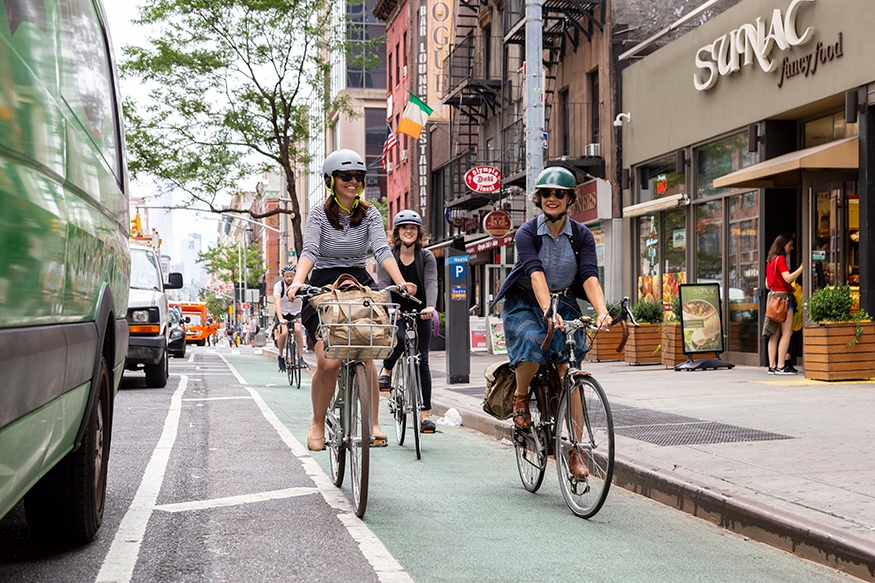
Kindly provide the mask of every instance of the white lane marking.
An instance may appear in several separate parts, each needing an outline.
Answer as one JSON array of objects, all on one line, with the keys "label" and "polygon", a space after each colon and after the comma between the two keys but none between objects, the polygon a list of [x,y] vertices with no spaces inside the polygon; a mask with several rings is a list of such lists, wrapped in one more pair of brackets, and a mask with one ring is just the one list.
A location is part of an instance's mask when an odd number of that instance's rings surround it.
[{"label": "white lane marking", "polygon": [[172,513],[179,512],[231,506],[278,499],[309,495],[318,493],[317,488],[301,487],[280,490],[213,499],[155,506],[155,509]]},{"label": "white lane marking", "polygon": [[184,399],[182,400],[188,402],[191,401],[208,401],[231,400],[249,400],[252,398],[249,396],[233,396],[231,397],[214,397],[194,398],[190,398]]},{"label": "white lane marking", "polygon": [[194,358],[195,356],[193,352],[192,353],[189,358],[187,362],[189,363],[193,363],[194,362]]},{"label": "white lane marking", "polygon": [[339,511],[337,515],[341,523],[358,544],[365,558],[373,568],[380,581],[388,583],[412,583],[413,579],[409,575],[361,519],[356,516],[350,503],[339,488],[335,487],[331,481],[321,468],[289,430],[279,419],[262,398],[246,381],[224,356],[220,354],[221,358],[244,387],[248,391],[266,419],[275,429],[281,438],[300,461],[305,471],[315,483],[324,500],[332,507]]},{"label": "white lane marking", "polygon": [[146,529],[162,485],[172,449],[176,440],[181,412],[182,396],[187,387],[188,377],[182,374],[178,388],[173,394],[163,430],[144,473],[143,478],[131,504],[121,522],[95,581],[97,582],[125,583],[130,581],[135,567]]}]

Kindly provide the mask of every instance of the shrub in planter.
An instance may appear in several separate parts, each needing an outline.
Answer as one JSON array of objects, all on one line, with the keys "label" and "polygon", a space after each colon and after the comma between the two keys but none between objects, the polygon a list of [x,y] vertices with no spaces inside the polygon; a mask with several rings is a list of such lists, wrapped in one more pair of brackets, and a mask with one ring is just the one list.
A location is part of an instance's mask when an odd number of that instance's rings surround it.
[{"label": "shrub in planter", "polygon": [[875,374],[875,327],[866,311],[850,312],[854,303],[849,285],[837,285],[819,290],[812,295],[808,304],[809,319],[816,322],[803,327],[803,347],[806,377],[819,380],[834,381],[872,378]]},{"label": "shrub in planter", "polygon": [[661,300],[642,301],[635,304],[631,311],[634,317],[639,324],[646,323],[650,323],[654,324],[663,322],[664,316],[664,306]]},{"label": "shrub in planter", "polygon": [[870,320],[870,315],[862,309],[853,315],[850,310],[854,304],[854,299],[849,285],[845,284],[821,288],[813,293],[808,302],[808,315],[810,320],[818,323],[827,322],[855,322],[855,338],[849,345],[856,344],[862,335],[863,330],[859,323],[864,320]]}]

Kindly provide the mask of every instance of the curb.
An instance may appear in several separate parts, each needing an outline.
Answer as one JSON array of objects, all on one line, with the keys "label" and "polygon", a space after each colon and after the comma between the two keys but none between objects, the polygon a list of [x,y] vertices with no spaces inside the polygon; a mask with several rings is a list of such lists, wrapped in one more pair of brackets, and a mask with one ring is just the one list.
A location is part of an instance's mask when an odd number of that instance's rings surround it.
[{"label": "curb", "polygon": [[[724,494],[670,471],[648,467],[634,460],[616,454],[614,470],[613,484],[719,526],[735,533],[769,545],[797,556],[841,571],[865,581],[875,582],[875,544],[846,533],[810,521],[746,498]],[[443,416],[449,408],[455,408],[462,416],[462,425],[493,437],[512,439],[511,422],[498,420],[484,413],[433,395],[432,400],[432,413]]]}]

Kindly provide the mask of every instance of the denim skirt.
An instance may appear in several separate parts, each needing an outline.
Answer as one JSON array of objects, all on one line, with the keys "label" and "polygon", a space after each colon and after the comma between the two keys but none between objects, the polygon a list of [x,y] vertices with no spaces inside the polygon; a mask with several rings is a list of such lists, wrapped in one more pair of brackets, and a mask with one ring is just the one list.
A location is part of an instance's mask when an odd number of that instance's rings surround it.
[{"label": "denim skirt", "polygon": [[[511,291],[503,299],[502,318],[510,365],[514,367],[520,362],[531,362],[545,365],[551,357],[565,351],[565,334],[558,329],[554,334],[550,345],[546,351],[542,351],[541,346],[547,334],[547,326],[543,319],[543,312],[538,304],[530,302]],[[559,314],[566,320],[576,319],[581,315],[575,301],[562,295],[559,305]],[[579,330],[575,332],[576,348],[575,352],[576,360],[575,365],[579,365],[586,348],[586,338],[583,330]],[[567,356],[558,362],[568,362]]]}]

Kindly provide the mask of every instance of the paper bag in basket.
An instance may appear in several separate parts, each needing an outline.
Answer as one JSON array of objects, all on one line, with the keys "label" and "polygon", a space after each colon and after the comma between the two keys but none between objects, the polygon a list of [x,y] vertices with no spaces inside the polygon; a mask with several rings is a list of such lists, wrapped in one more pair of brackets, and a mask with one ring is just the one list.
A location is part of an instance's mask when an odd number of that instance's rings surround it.
[{"label": "paper bag in basket", "polygon": [[342,275],[331,285],[331,290],[310,299],[311,305],[321,314],[322,338],[330,347],[349,346],[392,346],[394,327],[383,305],[389,302],[389,292],[375,291],[366,286],[362,286],[352,275]]}]

